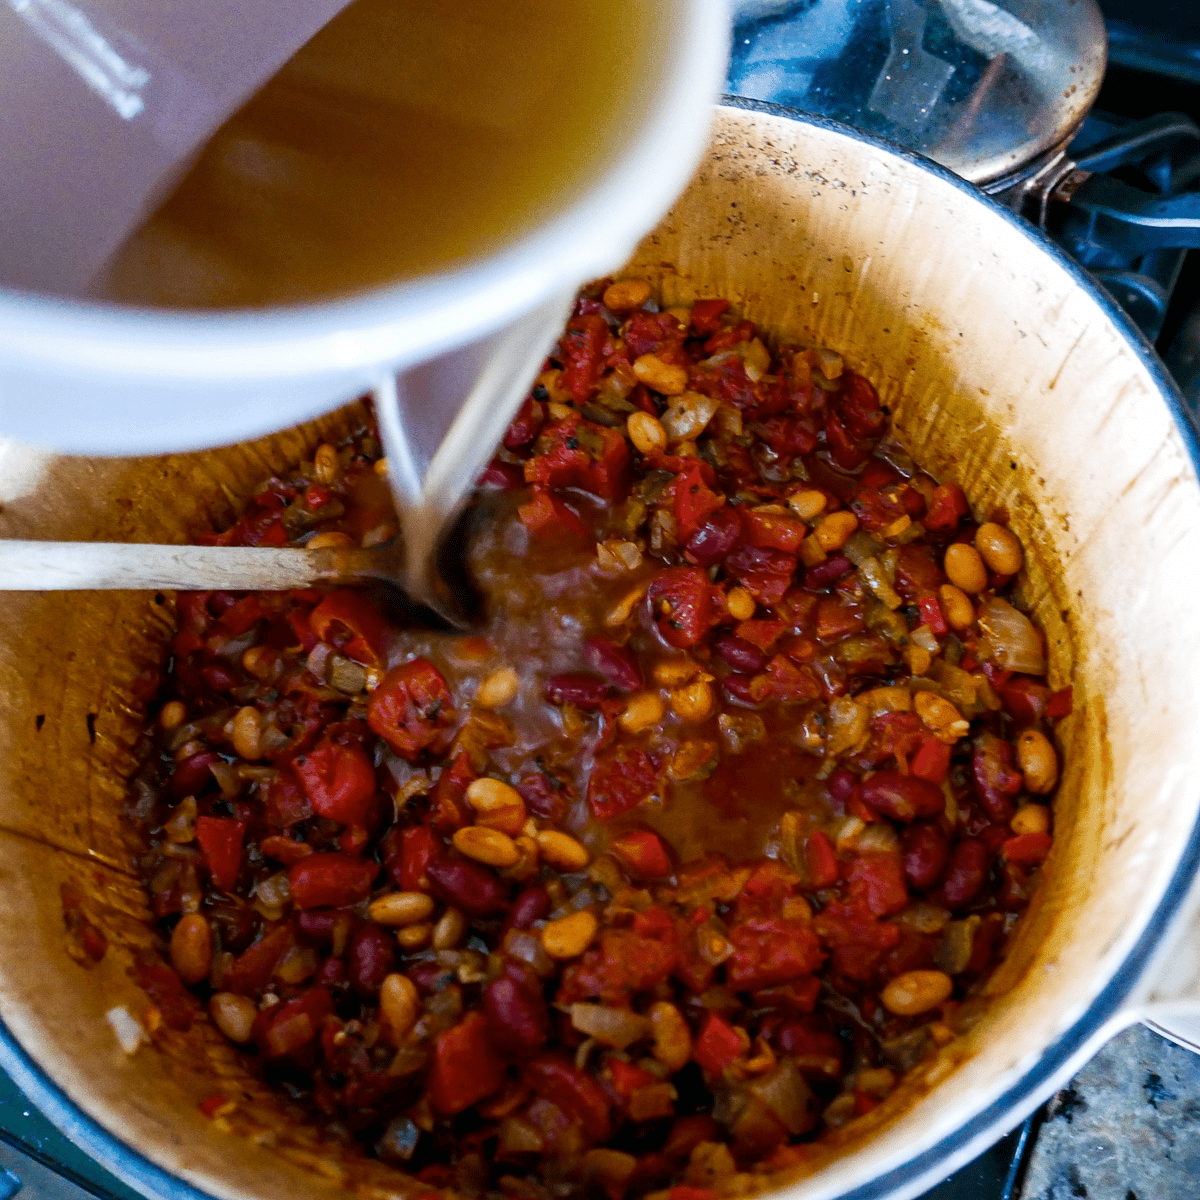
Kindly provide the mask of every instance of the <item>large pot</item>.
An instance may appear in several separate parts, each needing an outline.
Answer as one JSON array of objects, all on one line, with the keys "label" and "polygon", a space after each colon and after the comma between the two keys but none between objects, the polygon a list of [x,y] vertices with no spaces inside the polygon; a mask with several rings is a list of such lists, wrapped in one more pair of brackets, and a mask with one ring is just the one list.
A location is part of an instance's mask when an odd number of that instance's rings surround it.
[{"label": "large pot", "polygon": [[[773,333],[834,347],[875,383],[918,462],[963,481],[978,514],[1003,512],[1030,551],[1023,589],[1048,637],[1053,686],[1074,685],[1075,713],[1059,726],[1065,762],[1053,856],[1015,945],[989,985],[990,1007],[975,1027],[914,1070],[883,1106],[841,1133],[795,1195],[811,1200],[837,1196],[913,1196],[1014,1125],[1119,1027],[1147,1014],[1169,1023],[1196,1011],[1183,986],[1153,990],[1168,937],[1186,912],[1199,856],[1200,746],[1194,714],[1200,666],[1190,604],[1200,591],[1200,507],[1195,437],[1159,364],[1129,324],[1082,273],[1030,230],[947,172],[843,128],[751,108],[721,110],[707,159],[688,192],[640,249],[633,269],[659,281],[668,303],[720,293]],[[188,1035],[165,1032],[131,1056],[120,1051],[103,1014],[118,1004],[138,1013],[144,1001],[128,976],[132,956],[155,942],[119,815],[140,703],[138,673],[159,655],[171,603],[150,594],[8,596],[0,606],[0,687],[7,701],[0,745],[0,1012],[6,1029],[0,1059],[22,1087],[98,1159],[148,1195],[288,1198],[336,1181],[369,1197],[407,1193],[411,1186],[396,1172],[323,1144],[247,1075],[228,1046],[202,1021]],[[36,460],[10,446],[3,457],[4,536],[178,540],[231,513],[259,477],[310,449],[337,416],[261,443],[187,457],[104,461]],[[103,962],[86,970],[65,953],[61,884],[82,888],[86,913],[110,939]],[[214,1123],[196,1105],[214,1092],[240,1097],[236,1110]]]}]

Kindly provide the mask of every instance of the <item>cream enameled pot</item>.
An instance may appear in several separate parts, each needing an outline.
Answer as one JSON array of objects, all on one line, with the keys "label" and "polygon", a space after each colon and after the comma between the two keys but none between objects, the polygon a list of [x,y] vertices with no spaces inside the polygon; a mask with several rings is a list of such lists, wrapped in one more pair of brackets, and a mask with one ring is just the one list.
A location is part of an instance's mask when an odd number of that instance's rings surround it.
[{"label": "cream enameled pot", "polygon": [[[949,173],[841,127],[761,110],[722,108],[705,163],[687,193],[639,250],[630,270],[654,278],[668,303],[721,294],[774,334],[833,347],[876,384],[913,456],[931,471],[960,479],[980,516],[1003,512],[1028,549],[1023,592],[1048,636],[1052,685],[1073,684],[1076,711],[1058,727],[1065,764],[1052,858],[1014,950],[989,983],[990,1005],[976,1026],[917,1067],[884,1105],[840,1134],[803,1178],[763,1179],[799,1198],[914,1196],[1008,1130],[1121,1026],[1146,1017],[1185,1039],[1197,1014],[1192,885],[1200,855],[1199,630],[1190,610],[1200,590],[1200,507],[1195,436],[1157,359],[1105,296],[1044,240]],[[132,957],[155,942],[118,813],[139,709],[138,673],[158,655],[171,603],[149,594],[112,593],[0,597],[0,1017],[5,1025],[0,1060],[29,1095],[104,1165],[149,1196],[279,1199],[343,1190],[372,1199],[415,1191],[403,1175],[324,1143],[254,1082],[206,1022],[125,1055],[103,1015],[118,1004],[136,1013],[145,1001],[128,976]],[[307,453],[340,416],[259,443],[186,457],[133,460],[39,460],[9,445],[0,459],[0,535],[14,537],[179,540],[230,514],[262,475]],[[73,881],[111,946],[99,967],[83,969],[65,953],[59,887]],[[197,1103],[215,1093],[237,1097],[237,1109],[214,1124]]]}]

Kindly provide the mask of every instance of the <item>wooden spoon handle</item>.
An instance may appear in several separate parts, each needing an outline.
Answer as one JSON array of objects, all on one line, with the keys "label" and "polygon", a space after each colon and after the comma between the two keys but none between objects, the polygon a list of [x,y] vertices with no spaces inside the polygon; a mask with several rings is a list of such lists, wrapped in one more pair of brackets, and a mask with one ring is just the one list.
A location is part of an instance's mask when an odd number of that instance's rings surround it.
[{"label": "wooden spoon handle", "polygon": [[328,577],[327,554],[293,548],[237,547],[109,543],[85,543],[0,540],[0,591],[78,590],[83,589],[180,589],[277,590],[308,586],[321,577]]}]

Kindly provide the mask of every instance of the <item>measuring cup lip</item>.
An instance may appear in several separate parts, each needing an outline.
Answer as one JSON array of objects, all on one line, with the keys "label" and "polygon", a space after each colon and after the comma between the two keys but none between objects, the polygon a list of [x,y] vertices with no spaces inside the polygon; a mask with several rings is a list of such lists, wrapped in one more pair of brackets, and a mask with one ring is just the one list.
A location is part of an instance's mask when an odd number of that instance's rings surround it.
[{"label": "measuring cup lip", "polygon": [[219,313],[182,312],[115,307],[87,301],[0,291],[0,396],[5,373],[39,374],[52,386],[56,373],[79,379],[85,372],[148,387],[183,382],[298,381],[359,368],[406,367],[499,329],[562,289],[614,268],[629,255],[639,237],[661,217],[690,175],[702,153],[727,63],[729,18],[726,0],[684,0],[658,18],[663,68],[646,103],[647,119],[588,189],[542,227],[477,263],[351,297],[292,307]]}]

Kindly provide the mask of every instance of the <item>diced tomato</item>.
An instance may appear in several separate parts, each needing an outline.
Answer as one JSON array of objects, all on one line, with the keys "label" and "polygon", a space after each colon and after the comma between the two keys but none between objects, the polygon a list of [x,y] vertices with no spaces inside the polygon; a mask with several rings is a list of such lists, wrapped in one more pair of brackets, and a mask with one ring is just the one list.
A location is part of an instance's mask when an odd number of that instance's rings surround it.
[{"label": "diced tomato", "polygon": [[865,619],[862,609],[856,605],[847,603],[835,597],[824,597],[819,603],[817,612],[816,635],[819,641],[829,643],[839,641],[843,638],[861,632],[865,627]]},{"label": "diced tomato", "polygon": [[588,783],[587,800],[593,816],[599,820],[608,820],[635,807],[653,795],[658,786],[658,773],[648,756],[640,747],[620,744],[597,755]]},{"label": "diced tomato", "polygon": [[610,1101],[596,1081],[576,1068],[566,1054],[547,1052],[537,1056],[525,1064],[522,1071],[522,1079],[538,1095],[556,1105],[574,1121],[578,1123],[589,1140],[597,1142],[606,1140],[611,1134]]},{"label": "diced tomato", "polygon": [[746,539],[752,546],[779,550],[789,554],[797,554],[801,544],[810,533],[804,521],[794,515],[747,510],[742,513],[746,534]]},{"label": "diced tomato", "polygon": [[927,529],[939,531],[955,529],[960,519],[969,514],[969,506],[962,488],[956,483],[951,482],[937,486],[934,490],[932,498],[922,522]]},{"label": "diced tomato", "polygon": [[818,969],[824,959],[817,936],[810,925],[774,918],[755,918],[735,924],[729,931],[728,936],[734,952],[726,962],[727,982],[734,991],[754,991],[809,974]]},{"label": "diced tomato", "polygon": [[720,509],[725,503],[725,498],[713,490],[705,480],[702,460],[691,460],[674,483],[673,511],[676,524],[676,536],[680,542],[687,542],[710,515]]},{"label": "diced tomato", "polygon": [[652,830],[629,831],[620,837],[610,847],[612,853],[637,879],[660,879],[670,877],[673,868],[662,841]]},{"label": "diced tomato", "polygon": [[917,603],[922,620],[936,636],[944,636],[950,631],[937,596],[930,594],[919,598]]},{"label": "diced tomato", "polygon": [[385,739],[400,756],[411,760],[427,749],[437,751],[446,747],[457,718],[448,684],[440,672],[426,658],[418,657],[390,670],[371,694],[367,707],[367,719],[371,729]]},{"label": "diced tomato", "polygon": [[255,1022],[254,1033],[255,1041],[264,1057],[273,1059],[290,1055],[304,1048],[316,1038],[326,1017],[332,1014],[333,1004],[331,994],[323,986],[310,989],[304,996],[283,1003],[261,1012]]},{"label": "diced tomato", "polygon": [[683,650],[695,645],[712,627],[714,618],[712,588],[707,575],[698,567],[669,567],[650,584],[648,594],[655,623],[667,644]]},{"label": "diced tomato", "polygon": [[434,1042],[432,1063],[428,1080],[428,1094],[431,1105],[439,1115],[450,1116],[462,1111],[500,1089],[505,1081],[505,1067],[493,1050],[487,1036],[486,1021],[480,1012],[469,1012],[459,1024],[439,1034]]},{"label": "diced tomato", "polygon": [[531,534],[548,537],[567,537],[587,540],[589,534],[579,517],[570,507],[542,488],[534,488],[528,502],[519,506],[518,511],[519,518]]},{"label": "diced tomato", "polygon": [[264,616],[262,602],[258,595],[253,594],[241,598],[221,615],[219,624],[232,635],[236,636],[251,630]]},{"label": "diced tomato", "polygon": [[342,745],[326,738],[304,756],[295,760],[295,767],[316,813],[346,825],[363,825],[376,791],[374,768],[364,751],[356,745]]},{"label": "diced tomato", "polygon": [[817,889],[832,886],[838,880],[839,868],[835,847],[829,836],[820,830],[815,830],[807,838],[804,851],[805,865],[808,875],[807,883],[810,888]]},{"label": "diced tomato", "polygon": [[1073,710],[1073,689],[1069,684],[1067,687],[1055,692],[1050,696],[1046,709],[1046,717],[1053,720],[1070,715]]},{"label": "diced tomato", "polygon": [[196,839],[205,856],[214,885],[225,892],[232,891],[236,884],[240,866],[244,838],[247,826],[245,821],[222,817],[200,816],[196,822]]},{"label": "diced tomato", "polygon": [[893,914],[904,909],[909,899],[902,862],[900,855],[871,853],[859,856],[853,860],[848,871],[849,895],[852,902],[859,904],[876,917]]},{"label": "diced tomato", "polygon": [[603,365],[602,351],[609,332],[604,318],[597,313],[571,317],[559,345],[559,352],[564,365],[561,378],[562,387],[578,402],[586,400],[598,381]]},{"label": "diced tomato", "polygon": [[429,883],[426,871],[429,862],[439,847],[438,839],[428,824],[405,828],[401,836],[401,849],[398,865],[388,867],[403,891],[428,891]]},{"label": "diced tomato", "polygon": [[774,644],[787,630],[788,626],[783,621],[775,619],[752,619],[739,622],[736,628],[736,636],[750,643],[764,653],[768,652]]},{"label": "diced tomato", "polygon": [[300,909],[319,907],[339,907],[356,903],[368,897],[380,864],[368,859],[339,852],[313,853],[289,868],[289,884],[293,902]]},{"label": "diced tomato", "polygon": [[773,657],[768,664],[766,673],[770,683],[771,695],[782,702],[799,703],[819,698],[822,694],[822,686],[809,667],[796,664],[794,660],[785,655],[781,654]]},{"label": "diced tomato", "polygon": [[[557,998],[560,1004],[598,997],[605,1003],[619,1005],[627,1002],[631,995],[663,984],[680,963],[681,947],[676,923],[662,910],[651,909],[649,913],[641,913],[633,929],[602,929],[598,943],[564,973]],[[657,912],[661,923],[646,919]]]},{"label": "diced tomato", "polygon": [[338,589],[326,596],[309,614],[309,624],[316,638],[335,647],[348,657],[372,667],[380,668],[385,662],[386,625],[377,607],[362,591],[351,589]]},{"label": "diced tomato", "polygon": [[692,304],[691,315],[691,327],[699,334],[703,336],[709,336],[717,331],[720,326],[720,319],[729,307],[729,301],[723,298],[698,299]]},{"label": "diced tomato", "polygon": [[621,499],[627,491],[631,459],[629,444],[622,432],[587,420],[575,413],[543,432],[537,443],[535,455],[525,462],[524,473],[526,482],[548,488],[576,487],[609,501]]},{"label": "diced tomato", "polygon": [[948,778],[952,747],[931,735],[922,735],[921,746],[909,763],[909,769],[912,774],[934,784],[940,785]]},{"label": "diced tomato", "polygon": [[659,1083],[658,1078],[642,1068],[614,1057],[607,1062],[607,1069],[612,1089],[620,1101],[627,1101],[637,1089]]},{"label": "diced tomato", "polygon": [[1001,853],[1009,862],[1024,865],[1031,865],[1041,862],[1048,854],[1052,845],[1052,837],[1047,833],[1034,832],[1020,835],[1005,841],[1001,847]]},{"label": "diced tomato", "polygon": [[707,1077],[720,1080],[725,1069],[733,1064],[745,1051],[749,1041],[745,1033],[727,1022],[714,1012],[708,1012],[693,1045],[693,1057]]}]

